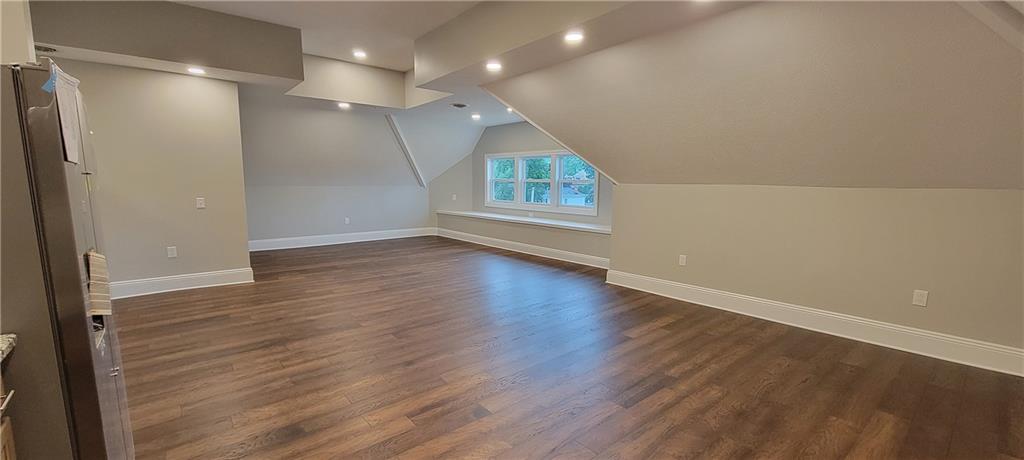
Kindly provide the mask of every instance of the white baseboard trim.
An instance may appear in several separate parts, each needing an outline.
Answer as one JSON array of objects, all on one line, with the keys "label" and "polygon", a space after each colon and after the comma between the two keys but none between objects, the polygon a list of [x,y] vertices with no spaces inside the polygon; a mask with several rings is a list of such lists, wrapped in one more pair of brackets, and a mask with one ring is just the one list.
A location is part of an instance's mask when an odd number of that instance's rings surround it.
[{"label": "white baseboard trim", "polygon": [[513,251],[532,255],[607,269],[609,265],[609,259],[586,254],[572,252],[512,241],[504,240],[473,234],[441,228],[437,228],[437,235],[444,237]]},{"label": "white baseboard trim", "polygon": [[1024,349],[991,343],[843,314],[697,286],[609,269],[607,276],[608,283],[676,299],[829,334],[936,358],[1014,375],[1024,375]]},{"label": "white baseboard trim", "polygon": [[309,247],[391,239],[411,237],[437,235],[436,227],[426,227],[424,228],[414,228],[374,231],[294,237],[254,240],[249,241],[249,251],[257,251]]},{"label": "white baseboard trim", "polygon": [[243,268],[206,272],[121,281],[110,282],[111,298],[116,299],[165,292],[198,288],[253,282],[253,272],[250,267]]}]

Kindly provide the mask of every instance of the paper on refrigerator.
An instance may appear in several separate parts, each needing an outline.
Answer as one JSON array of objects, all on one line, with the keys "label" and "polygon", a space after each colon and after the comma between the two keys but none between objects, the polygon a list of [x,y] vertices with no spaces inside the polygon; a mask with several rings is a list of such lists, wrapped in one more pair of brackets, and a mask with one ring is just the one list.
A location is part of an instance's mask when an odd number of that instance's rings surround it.
[{"label": "paper on refrigerator", "polygon": [[78,104],[79,100],[78,92],[79,80],[61,70],[55,63],[51,63],[51,80],[53,84],[53,90],[56,94],[60,123],[64,145],[65,161],[77,164],[81,155],[82,144],[81,127]]}]

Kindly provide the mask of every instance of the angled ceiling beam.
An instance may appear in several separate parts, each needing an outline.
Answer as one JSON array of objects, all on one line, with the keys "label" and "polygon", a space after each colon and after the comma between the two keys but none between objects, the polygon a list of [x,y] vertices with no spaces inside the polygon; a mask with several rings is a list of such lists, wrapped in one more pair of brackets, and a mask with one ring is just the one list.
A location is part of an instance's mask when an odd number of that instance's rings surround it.
[{"label": "angled ceiling beam", "polygon": [[414,175],[421,188],[427,186],[419,167],[407,146],[407,143],[399,127],[391,114],[386,114],[386,119],[391,129],[400,148],[405,156]]}]

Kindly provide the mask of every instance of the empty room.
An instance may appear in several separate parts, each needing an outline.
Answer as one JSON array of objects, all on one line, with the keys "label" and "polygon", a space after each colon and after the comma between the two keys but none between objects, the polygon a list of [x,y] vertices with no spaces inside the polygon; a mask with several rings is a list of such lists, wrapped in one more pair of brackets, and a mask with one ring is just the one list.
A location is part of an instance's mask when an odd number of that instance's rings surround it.
[{"label": "empty room", "polygon": [[637,1],[2,1],[0,269],[0,460],[185,459],[668,459],[673,458],[1024,459],[1024,1]]}]

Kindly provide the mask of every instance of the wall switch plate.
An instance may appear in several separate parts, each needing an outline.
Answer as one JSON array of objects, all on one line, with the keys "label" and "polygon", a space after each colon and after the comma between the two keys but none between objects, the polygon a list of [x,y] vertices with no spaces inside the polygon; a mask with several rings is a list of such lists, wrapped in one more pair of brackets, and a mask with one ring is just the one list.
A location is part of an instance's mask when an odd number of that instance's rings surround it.
[{"label": "wall switch plate", "polygon": [[679,257],[678,264],[681,266],[686,266],[687,262],[687,256],[685,255],[679,255]]},{"label": "wall switch plate", "polygon": [[195,201],[195,205],[197,209],[205,209],[206,207],[206,202],[204,197],[196,197]]},{"label": "wall switch plate", "polygon": [[457,196],[456,194],[452,194],[451,196],[451,200],[453,201],[457,201]]},{"label": "wall switch plate", "polygon": [[168,259],[169,258],[176,258],[178,255],[176,246],[168,246],[166,249]]},{"label": "wall switch plate", "polygon": [[349,217],[345,217],[344,220],[345,225],[350,224],[351,221]]},{"label": "wall switch plate", "polygon": [[917,306],[926,307],[928,298],[928,291],[920,290],[913,290],[913,296],[912,303]]}]

